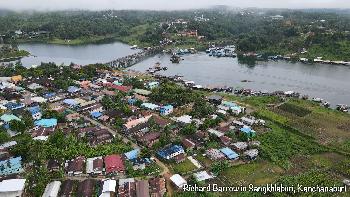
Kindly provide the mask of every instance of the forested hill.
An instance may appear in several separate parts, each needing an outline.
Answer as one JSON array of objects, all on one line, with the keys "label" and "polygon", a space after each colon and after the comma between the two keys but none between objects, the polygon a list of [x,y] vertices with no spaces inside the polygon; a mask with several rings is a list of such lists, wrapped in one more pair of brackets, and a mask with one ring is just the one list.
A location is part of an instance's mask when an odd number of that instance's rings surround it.
[{"label": "forested hill", "polygon": [[[29,36],[32,40],[36,37],[36,41],[65,43],[61,40],[72,40],[71,44],[78,44],[108,39],[118,39],[132,44],[155,45],[165,38],[180,40],[182,44],[192,45],[198,41],[195,41],[177,37],[178,33],[191,30],[197,30],[199,35],[204,37],[200,43],[227,41],[235,42],[241,52],[259,52],[273,55],[282,54],[292,54],[306,49],[310,58],[321,56],[334,60],[347,60],[350,56],[350,10],[324,9],[295,10],[281,9],[232,9],[219,7],[214,9],[178,11],[111,11],[67,11],[45,12],[29,12],[19,13],[6,11],[0,12],[0,34],[6,35],[5,41],[27,41]],[[17,29],[27,33],[34,32],[34,36],[30,35],[27,37],[19,36],[13,36]],[[38,39],[35,32],[49,33],[45,36]]]}]

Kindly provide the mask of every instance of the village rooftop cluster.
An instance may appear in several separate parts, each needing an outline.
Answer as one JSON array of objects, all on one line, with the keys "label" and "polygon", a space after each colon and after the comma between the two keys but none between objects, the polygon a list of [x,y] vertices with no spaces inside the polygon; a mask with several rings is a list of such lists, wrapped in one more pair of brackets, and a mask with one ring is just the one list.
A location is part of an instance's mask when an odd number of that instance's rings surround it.
[{"label": "village rooftop cluster", "polygon": [[[171,103],[164,104],[151,101],[151,96],[162,86],[172,82],[164,80],[158,80],[152,77],[130,71],[97,70],[97,75],[91,80],[78,80],[66,89],[57,89],[54,85],[54,78],[41,78],[16,76],[0,78],[1,99],[0,104],[1,111],[0,122],[2,127],[12,139],[0,146],[1,153],[0,170],[0,193],[7,195],[23,196],[30,185],[24,175],[31,170],[31,163],[27,163],[20,155],[14,155],[11,150],[17,146],[16,137],[28,132],[34,141],[47,141],[57,132],[63,132],[65,136],[73,135],[77,140],[82,140],[90,147],[97,149],[115,143],[125,144],[127,151],[108,154],[102,153],[93,157],[82,155],[68,159],[58,158],[45,161],[45,167],[50,173],[63,172],[62,178],[49,181],[42,196],[69,196],[73,194],[80,196],[108,196],[112,195],[125,196],[162,196],[170,190],[179,190],[193,179],[199,182],[205,182],[214,179],[220,169],[214,167],[222,164],[230,166],[247,163],[259,157],[259,141],[254,140],[259,133],[268,131],[264,121],[248,114],[245,106],[225,99],[217,94],[207,95],[204,100],[205,104],[216,109],[206,117],[194,117],[188,112],[193,104],[181,106]],[[21,129],[20,125],[29,118],[33,121],[32,127]],[[124,84],[129,79],[140,82],[142,88]],[[78,72],[82,68],[75,65],[70,66]],[[185,89],[180,83],[175,85]],[[202,127],[209,122],[209,126]],[[211,166],[207,162],[215,164]]]}]

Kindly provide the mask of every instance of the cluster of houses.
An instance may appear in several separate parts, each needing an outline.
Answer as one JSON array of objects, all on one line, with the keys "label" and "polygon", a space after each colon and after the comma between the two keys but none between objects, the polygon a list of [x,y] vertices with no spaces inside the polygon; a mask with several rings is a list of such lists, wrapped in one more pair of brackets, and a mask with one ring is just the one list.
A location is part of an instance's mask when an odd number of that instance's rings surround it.
[{"label": "cluster of houses", "polygon": [[[64,170],[68,176],[95,176],[93,177],[101,176],[105,176],[114,177],[112,176],[124,177],[126,174],[126,162],[129,162],[132,166],[134,170],[143,170],[154,162],[149,158],[139,158],[140,149],[135,149],[124,154],[116,154],[108,155],[104,157],[100,156],[91,158],[87,158],[80,156],[70,160],[67,160],[64,165]],[[51,171],[59,171],[61,164],[56,160],[49,160],[47,168]]]},{"label": "cluster of houses", "polygon": [[[116,130],[114,126],[117,119],[121,119],[123,123],[117,132],[137,144],[140,148],[153,149],[157,158],[167,164],[180,164],[188,160],[197,168],[191,173],[200,181],[216,178],[196,158],[196,151],[205,148],[204,155],[213,161],[222,160],[227,160],[233,163],[239,160],[244,162],[256,159],[259,153],[258,148],[259,142],[253,140],[256,135],[255,127],[264,125],[265,121],[246,115],[246,107],[233,102],[225,100],[220,96],[214,95],[207,97],[207,102],[211,105],[215,106],[216,110],[209,118],[214,120],[224,115],[229,118],[217,126],[203,130],[197,130],[194,134],[185,136],[179,132],[185,125],[195,123],[198,129],[205,119],[197,119],[185,113],[178,117],[174,115],[176,109],[171,104],[163,105],[159,103],[152,103],[150,97],[152,90],[160,86],[161,81],[153,79],[143,80],[144,88],[135,88],[130,85],[124,85],[126,77],[134,77],[135,73],[114,71],[99,71],[97,76],[91,80],[76,81],[64,90],[55,89],[53,82],[55,78],[23,78],[19,76],[0,78],[0,89],[2,93],[0,103],[1,116],[0,123],[10,136],[15,136],[20,133],[10,126],[13,121],[23,122],[28,116],[33,120],[34,124],[32,128],[27,128],[26,132],[30,133],[34,140],[48,140],[49,136],[60,129],[65,135],[73,135],[86,141],[92,148],[104,144],[113,143],[115,133],[109,131]],[[137,195],[158,193],[163,195],[165,191],[164,178],[160,177],[147,180],[140,180],[136,177],[130,179],[125,171],[130,164],[134,170],[143,170],[154,163],[152,157],[138,157],[141,149],[136,149],[124,154],[103,155],[90,158],[79,156],[61,163],[57,160],[49,160],[47,164],[48,171],[53,172],[63,169],[66,180],[62,182],[54,181],[47,186],[45,193],[49,196],[53,194],[68,195],[72,193],[86,194],[93,192],[101,196],[108,195],[112,192],[121,196]],[[6,150],[10,146],[15,146],[17,142],[11,142],[3,145],[3,150],[0,154],[6,157],[0,161],[1,175],[19,174],[23,173],[21,157],[12,157]],[[118,108],[105,108],[104,103],[104,97],[114,97],[119,91],[126,95],[118,101],[130,108],[131,113],[127,114]],[[165,146],[154,148],[155,144],[160,141],[165,129],[170,130],[170,138]],[[170,179],[178,188],[187,182],[180,174],[170,175]],[[213,140],[217,141],[220,147],[208,149],[207,144]],[[79,177],[80,182],[73,182],[74,177]],[[174,139],[180,140],[174,143]]]},{"label": "cluster of houses", "polygon": [[159,196],[163,196],[166,191],[165,183],[165,179],[161,177],[156,177],[148,180],[144,180],[131,178],[122,178],[117,180],[111,179],[104,179],[100,180],[92,179],[86,179],[82,181],[75,181],[70,179],[62,181],[54,181],[50,183],[46,186],[45,191],[42,197],[63,196],[97,196],[101,197],[120,196],[124,197],[131,196],[140,197]]},{"label": "cluster of houses", "polygon": [[[203,181],[215,178],[215,177],[211,172],[206,170],[198,171],[204,167],[196,159],[196,150],[205,150],[203,155],[214,162],[225,160],[233,165],[238,164],[242,164],[257,159],[259,153],[258,149],[260,145],[259,141],[254,140],[257,133],[254,128],[265,127],[265,121],[245,114],[246,109],[238,104],[233,102],[222,100],[224,99],[220,96],[215,95],[207,97],[208,101],[216,106],[217,109],[216,114],[228,115],[229,114],[234,117],[226,121],[222,122],[216,127],[207,129],[206,131],[197,130],[194,134],[182,137],[181,144],[173,144],[165,147],[157,152],[157,156],[164,161],[169,162],[182,163],[187,157],[197,168],[193,174],[197,181]],[[203,123],[203,121],[199,119],[195,119],[187,114],[180,117],[172,117],[174,121],[183,125],[194,123],[199,125]],[[187,183],[186,179],[187,175],[175,174],[170,178],[172,182],[176,187],[181,189]],[[217,148],[210,148],[206,146],[212,139],[219,143]],[[210,117],[215,118],[218,116],[214,114]],[[194,156],[187,156],[192,154]]]},{"label": "cluster of houses", "polygon": [[[75,180],[67,179],[63,181],[53,181],[49,183],[46,187],[42,196],[45,197],[70,196],[95,196],[102,197],[119,196],[126,197],[131,196],[140,197],[159,196],[163,196],[166,192],[165,179],[162,177],[155,177],[148,180],[144,180],[131,178],[122,178],[117,180],[111,179],[103,179],[99,180],[93,179],[87,179],[80,181]],[[0,181],[0,192],[1,196],[25,196],[25,191],[26,179],[8,179]]]}]

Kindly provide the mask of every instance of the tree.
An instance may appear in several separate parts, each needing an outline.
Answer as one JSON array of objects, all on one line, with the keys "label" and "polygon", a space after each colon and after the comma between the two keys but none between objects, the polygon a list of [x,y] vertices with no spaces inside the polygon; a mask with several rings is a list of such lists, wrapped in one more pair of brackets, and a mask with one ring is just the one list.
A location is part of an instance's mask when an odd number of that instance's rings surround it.
[{"label": "tree", "polygon": [[58,111],[50,110],[46,110],[45,112],[44,110],[43,117],[44,118],[53,118],[58,119],[56,120],[60,123],[64,123],[65,121],[65,115],[62,113],[56,112]]},{"label": "tree", "polygon": [[191,135],[196,133],[197,129],[196,125],[193,123],[185,125],[181,130],[181,133],[184,135]]},{"label": "tree", "polygon": [[217,161],[219,162],[215,162],[212,166],[212,172],[217,175],[218,175],[222,172],[226,170],[229,166],[229,163],[226,161]]},{"label": "tree", "polygon": [[144,83],[137,78],[126,78],[123,83],[125,85],[129,86],[133,86],[133,88],[137,88],[142,89],[144,88]]},{"label": "tree", "polygon": [[125,123],[123,119],[119,117],[116,117],[114,120],[114,127],[117,129],[121,129],[122,128],[124,123]]},{"label": "tree", "polygon": [[10,137],[6,131],[3,127],[0,127],[0,143],[4,143],[10,140]]},{"label": "tree", "polygon": [[214,113],[215,111],[215,110],[214,106],[213,106],[207,102],[202,98],[200,98],[196,101],[195,102],[191,112],[191,115],[196,118],[203,118],[209,115]]},{"label": "tree", "polygon": [[101,101],[102,106],[106,109],[107,109],[107,110],[112,108],[112,104],[113,104],[112,100],[110,96],[104,96]]},{"label": "tree", "polygon": [[26,125],[21,121],[16,120],[12,120],[10,123],[10,129],[13,131],[15,131],[19,133],[23,133],[26,129]]},{"label": "tree", "polygon": [[53,146],[58,148],[63,149],[66,147],[66,139],[65,134],[61,131],[63,130],[58,130],[53,133],[53,134],[49,136],[48,142],[53,145]]},{"label": "tree", "polygon": [[34,122],[30,113],[28,112],[30,111],[25,111],[24,116],[23,114],[22,119],[27,129],[28,128],[32,128],[34,126]]}]

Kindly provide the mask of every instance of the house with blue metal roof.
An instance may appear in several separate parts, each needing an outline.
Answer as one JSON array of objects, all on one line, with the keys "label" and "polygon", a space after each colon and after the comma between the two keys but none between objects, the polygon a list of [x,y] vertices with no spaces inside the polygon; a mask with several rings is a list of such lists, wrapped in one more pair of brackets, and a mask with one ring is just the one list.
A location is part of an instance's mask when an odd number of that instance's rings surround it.
[{"label": "house with blue metal roof", "polygon": [[6,176],[14,174],[22,173],[24,171],[22,167],[22,158],[20,157],[14,157],[16,158],[11,158],[7,160],[0,161],[0,176]]},{"label": "house with blue metal roof", "polygon": [[70,93],[76,93],[80,91],[81,89],[75,86],[69,86],[67,91]]},{"label": "house with blue metal roof", "polygon": [[53,127],[55,127],[57,124],[57,119],[53,118],[49,119],[41,119],[34,122],[35,125],[38,126],[46,128]]},{"label": "house with blue metal roof", "polygon": [[172,159],[172,158],[176,157],[176,156],[184,153],[184,148],[182,146],[178,145],[174,145],[167,147],[157,152],[157,155],[162,158],[168,160]]},{"label": "house with blue metal roof", "polygon": [[225,101],[224,100],[221,104],[222,107],[223,105],[223,108],[230,109],[234,114],[239,115],[239,114],[244,112],[245,108],[242,107],[233,102]]},{"label": "house with blue metal roof", "polygon": [[75,107],[79,104],[78,103],[75,99],[66,99],[62,101],[64,102],[63,103],[70,106],[71,107]]},{"label": "house with blue metal roof", "polygon": [[247,137],[255,137],[256,136],[256,132],[252,129],[250,128],[252,127],[247,126],[243,126],[240,130],[240,132],[244,133]]},{"label": "house with blue metal roof", "polygon": [[173,112],[173,108],[174,109],[172,105],[164,105],[166,106],[161,106],[160,109],[160,115],[165,115],[163,116],[168,115]]},{"label": "house with blue metal roof", "polygon": [[239,155],[231,149],[227,147],[223,148],[219,150],[229,159],[232,160],[238,159],[239,157]]},{"label": "house with blue metal roof", "polygon": [[13,120],[21,121],[21,119],[16,116],[12,114],[4,114],[0,117],[1,121],[5,122],[3,123],[8,123],[12,121]]},{"label": "house with blue metal roof", "polygon": [[29,107],[28,110],[31,114],[33,119],[36,120],[37,120],[41,119],[42,115],[41,110],[39,106],[35,106],[33,107]]},{"label": "house with blue metal roof", "polygon": [[238,106],[236,103],[227,101],[222,101],[221,105],[231,108],[231,107],[235,107]]},{"label": "house with blue metal roof", "polygon": [[135,149],[133,150],[128,152],[124,154],[128,160],[136,159],[140,153],[140,149]]},{"label": "house with blue metal roof", "polygon": [[138,101],[134,98],[130,98],[129,97],[128,102],[129,105],[133,105]]},{"label": "house with blue metal roof", "polygon": [[56,96],[56,93],[46,93],[42,96],[47,99],[52,98]]},{"label": "house with blue metal roof", "polygon": [[18,103],[10,102],[4,105],[7,109],[14,110],[23,108],[26,106],[22,103]]},{"label": "house with blue metal roof", "polygon": [[95,119],[96,119],[102,116],[103,114],[100,112],[94,111],[96,112],[91,112],[91,117]]}]

